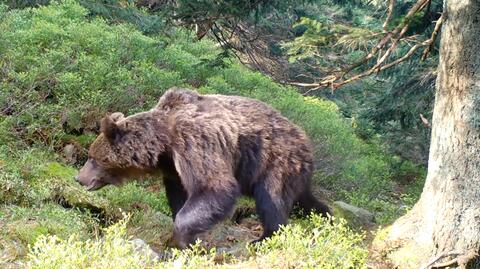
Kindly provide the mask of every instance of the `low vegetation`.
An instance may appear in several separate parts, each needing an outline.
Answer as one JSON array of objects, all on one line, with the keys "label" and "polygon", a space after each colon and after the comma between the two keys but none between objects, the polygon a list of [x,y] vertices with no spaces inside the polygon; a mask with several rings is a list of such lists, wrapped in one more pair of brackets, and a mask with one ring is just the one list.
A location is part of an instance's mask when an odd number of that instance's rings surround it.
[{"label": "low vegetation", "polygon": [[[28,263],[28,268],[157,268],[318,268],[366,268],[367,251],[360,246],[363,236],[351,231],[344,222],[332,225],[319,216],[313,215],[301,223],[295,223],[284,228],[276,235],[257,246],[249,246],[250,257],[241,259],[230,257],[226,254],[219,254],[214,249],[206,250],[198,244],[189,250],[181,251],[173,250],[164,261],[159,261],[159,257],[153,257],[146,252],[139,252],[135,250],[136,246],[129,239],[126,232],[126,219],[106,229],[104,237],[100,239],[84,241],[76,233],[66,239],[62,239],[56,236],[41,236],[31,248]],[[219,258],[223,258],[226,262],[218,263]]]}]

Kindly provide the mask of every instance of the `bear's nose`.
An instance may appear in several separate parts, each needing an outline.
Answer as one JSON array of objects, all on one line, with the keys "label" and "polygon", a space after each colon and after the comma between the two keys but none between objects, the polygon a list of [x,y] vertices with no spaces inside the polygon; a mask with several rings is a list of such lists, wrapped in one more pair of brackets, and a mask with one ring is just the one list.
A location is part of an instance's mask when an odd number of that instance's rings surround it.
[{"label": "bear's nose", "polygon": [[75,181],[79,183],[80,183],[80,181],[78,175],[74,177]]}]

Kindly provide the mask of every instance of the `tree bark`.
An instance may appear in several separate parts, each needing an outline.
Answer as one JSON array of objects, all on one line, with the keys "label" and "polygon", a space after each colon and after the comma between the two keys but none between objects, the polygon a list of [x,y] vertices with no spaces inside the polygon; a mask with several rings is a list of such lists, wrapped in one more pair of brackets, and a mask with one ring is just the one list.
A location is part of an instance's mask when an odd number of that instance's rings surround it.
[{"label": "tree bark", "polygon": [[479,254],[480,246],[480,0],[445,0],[444,9],[446,16],[441,36],[440,53],[434,112],[432,122],[432,131],[427,179],[420,199],[411,211],[394,223],[387,231],[386,240],[379,244],[381,251],[399,268],[430,268],[434,265],[447,264],[454,267],[479,268],[475,256]]}]

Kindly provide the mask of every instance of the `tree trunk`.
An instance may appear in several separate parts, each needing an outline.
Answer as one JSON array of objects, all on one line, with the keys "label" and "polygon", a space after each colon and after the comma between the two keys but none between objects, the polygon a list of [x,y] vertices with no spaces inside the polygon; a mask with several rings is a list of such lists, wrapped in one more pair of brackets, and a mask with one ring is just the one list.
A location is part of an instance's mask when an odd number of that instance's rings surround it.
[{"label": "tree trunk", "polygon": [[480,268],[475,257],[480,251],[480,0],[445,0],[446,19],[442,30],[435,104],[432,122],[432,131],[427,179],[420,199],[411,211],[394,223],[387,231],[386,240],[377,245],[398,268],[429,268],[436,264],[444,263],[454,267]]}]

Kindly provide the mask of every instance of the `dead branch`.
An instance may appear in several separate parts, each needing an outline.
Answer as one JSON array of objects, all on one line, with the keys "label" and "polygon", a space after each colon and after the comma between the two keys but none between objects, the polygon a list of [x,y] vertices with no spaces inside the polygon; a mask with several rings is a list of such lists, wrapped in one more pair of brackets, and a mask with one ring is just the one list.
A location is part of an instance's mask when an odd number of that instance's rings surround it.
[{"label": "dead branch", "polygon": [[420,113],[419,115],[423,124],[426,126],[424,127],[430,128],[430,124],[427,118],[426,119],[424,115]]},{"label": "dead branch", "polygon": [[[403,33],[402,36],[408,29],[408,23],[405,25],[399,25],[392,31],[387,33],[377,44],[364,58],[357,62],[353,64],[348,68],[344,71],[344,75],[355,69],[360,66],[366,63],[376,55],[377,55],[378,51],[385,47],[385,46],[392,37],[396,37],[399,33]],[[424,8],[430,0],[418,0],[407,13],[404,19],[408,22],[411,17],[417,12]]]},{"label": "dead branch", "polygon": [[439,263],[432,265],[431,269],[432,268],[443,268],[454,265],[455,264],[457,264],[457,258],[453,258],[455,259],[452,259],[448,261],[441,263]]},{"label": "dead branch", "polygon": [[392,43],[388,49],[386,50],[385,54],[383,54],[377,62],[376,67],[380,66],[397,47],[400,40],[404,35],[408,29],[408,24],[403,27],[398,36]]},{"label": "dead branch", "polygon": [[[405,55],[400,58],[396,59],[396,60],[382,66],[376,65],[373,67],[366,71],[341,82],[332,84],[331,86],[333,90],[335,90],[344,85],[359,79],[363,78],[372,74],[376,72],[378,73],[379,72],[392,67],[406,60],[411,57],[418,48],[422,47],[427,45],[426,41],[421,43],[417,44],[410,48],[410,49]],[[325,82],[330,81],[332,81],[330,79]],[[323,84],[322,82],[319,84]]]},{"label": "dead branch", "polygon": [[434,29],[430,38],[429,41],[428,47],[424,50],[421,60],[424,61],[428,56],[428,55],[433,47],[435,41],[441,28],[441,26],[444,20],[446,15],[446,11],[444,11],[439,18],[436,23]]},{"label": "dead branch", "polygon": [[[382,71],[392,67],[410,58],[418,48],[423,47],[429,44],[428,40],[421,43],[419,43],[410,48],[410,49],[406,54],[399,58],[385,65],[380,65],[385,62],[386,57],[382,57],[376,65],[369,69],[359,74],[337,83],[336,81],[340,79],[343,75],[332,75],[322,78],[321,82],[313,83],[298,83],[292,82],[287,84],[298,86],[307,87],[313,87],[317,89],[327,86],[329,86],[334,90],[335,90],[342,86],[352,82],[368,76],[374,73]],[[389,53],[391,52],[386,52],[384,56]]]},{"label": "dead branch", "polygon": [[415,46],[411,47],[409,51],[404,55],[400,58],[396,59],[396,60],[385,65],[379,66],[375,66],[366,71],[341,82],[336,84],[335,89],[351,82],[370,75],[376,72],[378,73],[379,72],[394,66],[402,62],[403,62],[409,58],[412,57],[413,53],[419,48],[424,46],[427,44],[424,42],[422,43],[416,44]]},{"label": "dead branch", "polygon": [[389,3],[388,8],[387,17],[385,21],[382,26],[382,27],[386,32],[389,22],[390,24],[393,15],[394,5],[395,7],[396,0],[390,0]]},{"label": "dead branch", "polygon": [[[432,44],[433,44],[432,38],[436,38],[437,34],[433,36],[428,40],[417,44],[410,48],[410,49],[405,55],[398,59],[394,61],[382,66],[385,61],[396,48],[399,42],[402,38],[408,29],[409,24],[406,24],[400,31],[396,39],[392,42],[390,46],[383,55],[377,61],[376,65],[364,72],[360,74],[335,85],[332,85],[334,89],[336,89],[341,86],[372,74],[375,72],[379,72],[394,66],[406,60],[411,57],[418,48]],[[439,19],[436,24],[435,28],[438,34],[440,27],[443,20]],[[424,1],[423,3],[419,4],[421,1],[417,2],[419,5],[419,10],[428,5],[429,1]],[[325,81],[330,81],[331,79],[330,77]],[[346,74],[344,73],[342,76]]]},{"label": "dead branch", "polygon": [[286,84],[294,86],[305,87],[309,87],[307,88],[314,87],[318,87],[319,85],[319,83],[308,83],[292,82],[286,82]]},{"label": "dead branch", "polygon": [[335,90],[344,85],[360,79],[368,76],[376,72],[379,72],[392,67],[410,58],[418,48],[428,45],[427,41],[413,45],[405,55],[400,58],[396,59],[396,60],[384,65],[377,64],[371,68],[357,75],[350,78],[337,83],[335,82],[341,77],[337,75],[331,75],[324,78],[319,82],[315,83],[301,83],[291,82],[287,84],[304,87],[313,87],[317,89],[328,86]]},{"label": "dead branch", "polygon": [[[332,71],[331,74],[320,79],[314,83],[302,83],[292,82],[287,84],[316,89],[324,87],[330,87],[333,91],[344,85],[379,72],[397,65],[405,61],[414,55],[417,50],[422,47],[427,47],[423,53],[422,59],[427,56],[440,30],[445,15],[443,14],[436,23],[434,29],[430,38],[426,40],[419,42],[414,45],[402,56],[390,62],[387,61],[402,41],[413,40],[413,36],[404,37],[409,27],[409,23],[412,16],[423,9],[428,8],[430,4],[430,0],[418,0],[410,9],[405,16],[405,23],[399,25],[389,32],[385,33],[384,37],[380,39],[376,46],[371,49],[370,52],[359,61],[340,71]],[[346,78],[346,75],[358,67],[367,64],[373,57],[377,57],[377,60],[373,67],[349,78]],[[389,9],[392,8],[391,5],[395,5],[395,0],[389,2]],[[392,19],[387,16],[387,20]]]}]

